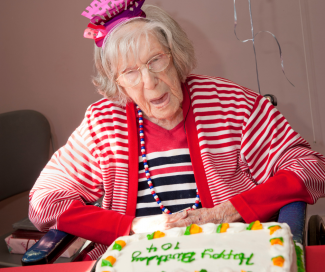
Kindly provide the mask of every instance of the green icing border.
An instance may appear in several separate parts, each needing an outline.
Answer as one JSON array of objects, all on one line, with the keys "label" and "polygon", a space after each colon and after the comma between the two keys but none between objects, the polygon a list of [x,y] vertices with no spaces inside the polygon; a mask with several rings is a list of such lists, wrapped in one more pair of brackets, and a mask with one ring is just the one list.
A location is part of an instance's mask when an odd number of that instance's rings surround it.
[{"label": "green icing border", "polygon": [[294,242],[295,248],[297,259],[297,268],[298,272],[305,272],[305,270],[302,258],[303,254],[303,250],[297,245],[296,244],[295,240]]}]

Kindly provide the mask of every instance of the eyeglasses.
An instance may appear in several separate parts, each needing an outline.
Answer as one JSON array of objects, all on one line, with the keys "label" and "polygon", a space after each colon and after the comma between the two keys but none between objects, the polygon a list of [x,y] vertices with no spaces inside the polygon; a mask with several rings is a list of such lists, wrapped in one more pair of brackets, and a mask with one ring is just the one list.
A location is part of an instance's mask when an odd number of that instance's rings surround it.
[{"label": "eyeglasses", "polygon": [[[170,63],[170,59],[171,53],[169,52],[170,53],[165,53],[159,54],[150,59],[146,64],[145,64],[148,70],[155,73],[160,72],[166,69]],[[121,86],[124,87],[133,87],[137,85],[140,81],[142,76],[140,70],[141,67],[137,68],[139,69],[133,70],[129,70],[123,73],[116,79],[116,83]]]}]

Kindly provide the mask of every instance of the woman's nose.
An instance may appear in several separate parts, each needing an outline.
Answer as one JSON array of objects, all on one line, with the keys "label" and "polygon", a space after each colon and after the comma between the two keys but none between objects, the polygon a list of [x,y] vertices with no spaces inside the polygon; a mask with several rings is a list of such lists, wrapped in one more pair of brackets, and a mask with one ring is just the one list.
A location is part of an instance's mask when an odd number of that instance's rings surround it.
[{"label": "woman's nose", "polygon": [[146,68],[148,67],[143,67],[141,70],[143,85],[144,83],[144,88],[147,89],[151,90],[154,89],[158,81],[157,82],[156,74],[149,71],[150,70]]}]

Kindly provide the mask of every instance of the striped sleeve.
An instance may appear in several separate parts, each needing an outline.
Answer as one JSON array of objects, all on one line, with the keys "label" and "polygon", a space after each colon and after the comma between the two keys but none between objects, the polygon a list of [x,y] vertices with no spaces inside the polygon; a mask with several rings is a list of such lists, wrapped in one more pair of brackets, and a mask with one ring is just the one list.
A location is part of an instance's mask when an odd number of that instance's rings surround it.
[{"label": "striped sleeve", "polygon": [[29,215],[30,219],[37,228],[42,231],[46,231],[52,228],[57,229],[58,219],[63,212],[67,210],[73,201],[77,200],[84,204],[88,202],[93,202],[99,199],[104,194],[101,171],[98,162],[93,151],[90,150],[91,140],[87,131],[87,122],[86,118],[77,130],[70,137],[66,145],[57,151],[53,156],[41,173],[30,193],[30,200]]},{"label": "striped sleeve", "polygon": [[231,199],[233,204],[245,220],[249,221],[258,219],[265,220],[284,205],[294,201],[304,201],[310,204],[316,203],[318,198],[324,197],[325,192],[324,188],[325,174],[325,160],[322,155],[310,149],[309,144],[297,133],[293,130],[285,118],[264,97],[258,96],[250,115],[245,122],[241,142],[241,161],[246,166],[246,170],[253,178],[258,186]]},{"label": "striped sleeve", "polygon": [[259,96],[256,101],[251,114],[246,123],[243,132],[241,144],[241,152],[242,158],[246,163],[253,177],[258,184],[264,183],[268,178],[273,176],[280,170],[286,170],[294,172],[304,183],[308,191],[314,202],[319,198],[324,196],[325,166],[325,158],[320,154],[311,150],[309,144],[296,132],[291,127],[283,115],[264,98]]}]

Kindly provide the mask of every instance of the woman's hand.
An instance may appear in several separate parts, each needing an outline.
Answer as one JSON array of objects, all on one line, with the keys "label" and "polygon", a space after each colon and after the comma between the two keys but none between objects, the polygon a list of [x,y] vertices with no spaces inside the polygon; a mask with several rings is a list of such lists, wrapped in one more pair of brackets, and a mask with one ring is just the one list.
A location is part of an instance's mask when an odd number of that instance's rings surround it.
[{"label": "woman's hand", "polygon": [[200,225],[208,223],[213,223],[218,224],[226,222],[239,222],[244,221],[240,215],[229,200],[216,206],[212,208],[203,208],[195,210],[192,210],[181,212],[182,216],[175,216],[172,221],[165,222],[165,229],[168,229],[176,227],[185,227],[191,224],[196,224]]},{"label": "woman's hand", "polygon": [[170,215],[166,214],[150,216],[141,218],[133,218],[130,234],[138,233],[151,232],[158,230],[165,230],[168,224],[170,224],[181,221],[187,216],[187,214],[182,212],[183,213],[177,213]]}]

